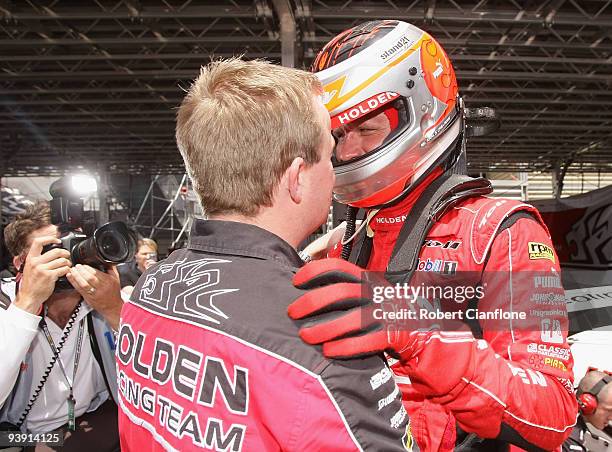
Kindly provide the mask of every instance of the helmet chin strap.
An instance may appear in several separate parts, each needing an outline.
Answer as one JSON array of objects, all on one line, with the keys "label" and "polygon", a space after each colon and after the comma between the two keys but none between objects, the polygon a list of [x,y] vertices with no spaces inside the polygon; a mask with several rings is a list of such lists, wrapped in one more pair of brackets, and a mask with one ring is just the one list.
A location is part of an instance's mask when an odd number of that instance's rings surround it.
[{"label": "helmet chin strap", "polygon": [[457,145],[454,154],[448,161],[447,170],[446,168],[445,172],[450,170],[451,174],[467,175],[467,163],[466,140],[466,135],[463,131],[460,136],[461,140]]},{"label": "helmet chin strap", "polygon": [[467,175],[467,160],[465,150],[460,152],[455,164],[451,166],[448,170],[453,174],[463,175]]},{"label": "helmet chin strap", "polygon": [[348,261],[349,260],[353,245],[353,239],[356,234],[355,230],[356,226],[356,219],[359,209],[358,207],[352,206],[350,205],[347,207],[345,219],[346,223],[346,227],[344,235],[341,242],[342,246],[341,258]]}]

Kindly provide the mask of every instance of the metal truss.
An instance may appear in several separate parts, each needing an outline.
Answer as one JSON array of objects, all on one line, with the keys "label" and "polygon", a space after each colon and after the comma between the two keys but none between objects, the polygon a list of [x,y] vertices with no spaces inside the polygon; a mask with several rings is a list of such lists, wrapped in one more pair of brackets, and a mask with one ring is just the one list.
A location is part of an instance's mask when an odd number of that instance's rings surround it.
[{"label": "metal truss", "polygon": [[339,32],[361,21],[378,18],[394,18],[409,21],[428,31],[440,41],[453,60],[467,106],[493,105],[502,119],[502,126],[494,135],[472,139],[468,146],[470,171],[570,171],[579,163],[582,172],[612,171],[612,0],[468,1],[237,0],[177,0],[0,0],[0,175],[57,175],[77,168],[102,168],[112,174],[183,174],[184,168],[174,142],[174,114],[190,82],[211,58],[244,54],[248,58],[264,57],[289,66],[307,67],[323,44]]}]

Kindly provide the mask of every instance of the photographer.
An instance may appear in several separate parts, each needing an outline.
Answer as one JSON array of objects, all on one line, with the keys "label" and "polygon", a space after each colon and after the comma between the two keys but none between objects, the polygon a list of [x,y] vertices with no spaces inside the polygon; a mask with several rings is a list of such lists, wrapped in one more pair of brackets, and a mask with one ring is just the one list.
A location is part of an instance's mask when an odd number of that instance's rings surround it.
[{"label": "photographer", "polygon": [[140,277],[144,271],[157,261],[157,254],[158,248],[157,244],[154,240],[147,238],[138,239],[137,246],[137,251],[133,260],[124,264],[120,264],[117,268],[120,276],[121,288],[129,295]]},{"label": "photographer", "polygon": [[[0,309],[0,352],[2,356],[0,376],[0,430],[18,430],[35,433],[62,431],[65,441],[63,450],[119,450],[116,415],[116,378],[114,362],[114,330],[118,324],[121,304],[118,272],[113,267],[106,273],[85,265],[72,265],[69,251],[58,247],[43,253],[43,246],[60,243],[57,226],[52,224],[48,203],[40,202],[30,207],[5,228],[5,239],[18,272],[16,279],[16,295],[11,304]],[[56,281],[64,275],[72,287],[66,290],[56,290]],[[47,446],[39,445],[35,450],[49,450]]]}]

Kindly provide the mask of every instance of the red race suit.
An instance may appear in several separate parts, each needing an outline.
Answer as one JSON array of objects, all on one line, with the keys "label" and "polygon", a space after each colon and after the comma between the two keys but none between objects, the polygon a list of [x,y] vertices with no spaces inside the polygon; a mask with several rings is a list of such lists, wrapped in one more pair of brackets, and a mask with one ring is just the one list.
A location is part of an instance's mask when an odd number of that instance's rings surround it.
[{"label": "red race suit", "polygon": [[[576,422],[577,406],[573,391],[572,358],[567,340],[567,318],[559,264],[548,231],[536,209],[522,202],[478,196],[460,202],[433,225],[420,252],[411,284],[415,285],[432,278],[448,282],[463,275],[478,275],[484,294],[475,305],[455,302],[455,309],[461,309],[465,320],[469,309],[472,316],[483,313],[525,312],[526,320],[476,319],[471,331],[434,334],[417,357],[406,363],[395,362],[392,366],[411,420],[413,436],[423,450],[481,450],[492,447],[496,450],[514,444],[529,450],[551,450],[559,447]],[[424,183],[398,204],[381,210],[370,218],[368,232],[373,242],[367,270],[385,272],[397,240],[400,230],[410,210],[423,190]],[[328,256],[339,257],[341,247],[338,243]]]}]

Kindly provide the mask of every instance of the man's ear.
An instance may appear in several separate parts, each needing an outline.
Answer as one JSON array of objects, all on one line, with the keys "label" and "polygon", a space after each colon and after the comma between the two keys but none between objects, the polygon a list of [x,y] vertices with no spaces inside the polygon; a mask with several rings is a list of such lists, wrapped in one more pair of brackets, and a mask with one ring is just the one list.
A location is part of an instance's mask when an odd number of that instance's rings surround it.
[{"label": "man's ear", "polygon": [[286,170],[285,175],[287,182],[287,186],[288,192],[292,200],[297,204],[301,203],[304,191],[304,180],[303,175],[306,165],[302,157],[296,157],[292,162],[288,169]]},{"label": "man's ear", "polygon": [[16,255],[18,256],[14,256],[12,261],[13,263],[14,268],[18,271],[21,267],[23,263],[22,259],[21,259],[20,255]]}]

